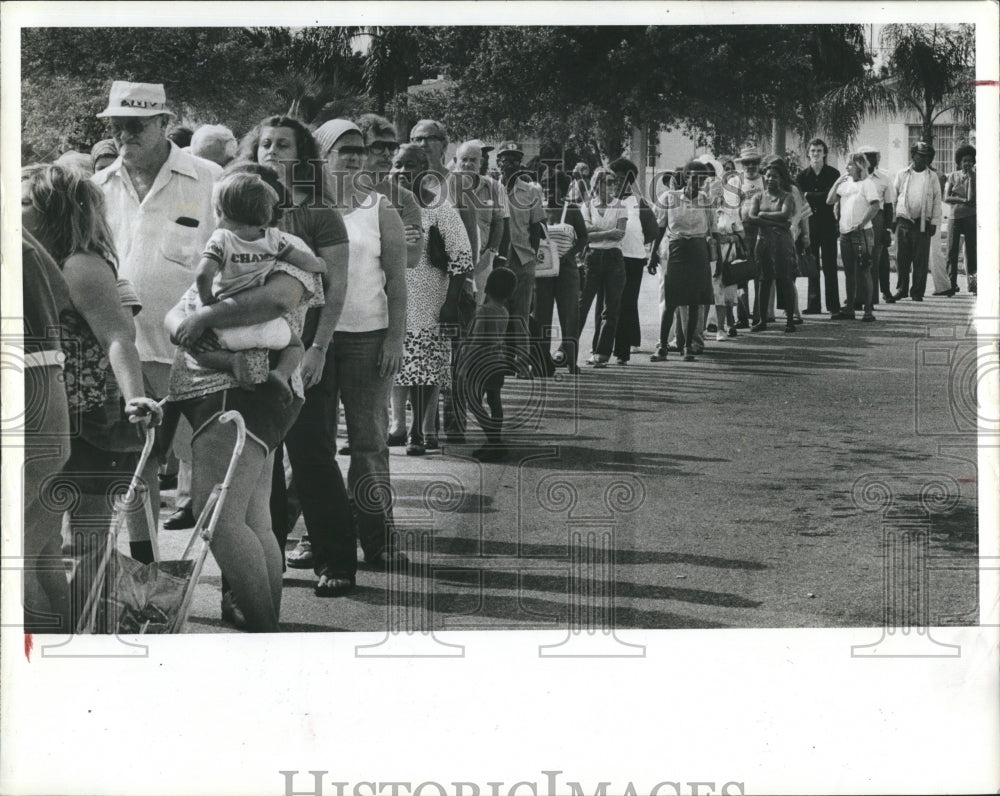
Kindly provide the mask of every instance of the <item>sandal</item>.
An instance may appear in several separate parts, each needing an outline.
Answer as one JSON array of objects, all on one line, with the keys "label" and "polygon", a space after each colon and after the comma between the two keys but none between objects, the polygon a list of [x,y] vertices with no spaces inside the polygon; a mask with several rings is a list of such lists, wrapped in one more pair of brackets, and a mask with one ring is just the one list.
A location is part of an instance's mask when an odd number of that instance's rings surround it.
[{"label": "sandal", "polygon": [[313,567],[313,554],[308,536],[303,536],[299,541],[294,549],[285,556],[289,567],[297,569],[309,569]]},{"label": "sandal", "polygon": [[317,584],[313,592],[319,597],[336,597],[343,596],[351,592],[355,588],[355,583],[351,578],[336,577],[328,567],[324,567],[319,574]]}]

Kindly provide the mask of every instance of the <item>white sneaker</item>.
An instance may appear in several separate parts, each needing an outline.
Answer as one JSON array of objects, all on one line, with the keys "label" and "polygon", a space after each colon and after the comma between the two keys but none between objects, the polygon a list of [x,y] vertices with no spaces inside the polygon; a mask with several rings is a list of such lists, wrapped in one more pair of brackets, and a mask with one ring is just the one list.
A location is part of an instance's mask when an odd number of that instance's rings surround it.
[{"label": "white sneaker", "polygon": [[716,334],[716,341],[719,342],[726,340],[727,334],[723,331],[719,330]]}]

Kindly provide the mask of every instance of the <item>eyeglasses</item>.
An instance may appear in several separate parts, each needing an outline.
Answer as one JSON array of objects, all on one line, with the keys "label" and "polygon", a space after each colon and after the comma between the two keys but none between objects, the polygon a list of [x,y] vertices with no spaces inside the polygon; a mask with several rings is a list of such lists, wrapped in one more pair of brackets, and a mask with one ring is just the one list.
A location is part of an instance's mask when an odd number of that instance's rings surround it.
[{"label": "eyeglasses", "polygon": [[443,137],[436,135],[423,135],[421,136],[411,136],[410,140],[411,143],[422,144],[428,141],[444,141]]},{"label": "eyeglasses", "polygon": [[378,155],[389,154],[394,154],[399,148],[399,143],[392,141],[375,141],[368,146],[368,152]]},{"label": "eyeglasses", "polygon": [[109,126],[114,135],[120,134],[123,131],[131,135],[138,135],[144,132],[151,119],[127,118],[121,119],[110,119]]},{"label": "eyeglasses", "polygon": [[368,149],[363,146],[343,146],[333,150],[338,153],[339,156],[344,157],[356,156],[361,157],[367,153]]}]

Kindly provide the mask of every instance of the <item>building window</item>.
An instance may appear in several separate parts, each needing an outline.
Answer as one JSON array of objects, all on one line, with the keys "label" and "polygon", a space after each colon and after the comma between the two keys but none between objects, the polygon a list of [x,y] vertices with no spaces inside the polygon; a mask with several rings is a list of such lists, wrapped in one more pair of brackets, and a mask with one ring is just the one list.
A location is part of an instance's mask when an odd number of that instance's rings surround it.
[{"label": "building window", "polygon": [[[954,155],[956,148],[966,141],[968,137],[968,128],[956,125],[933,125],[935,158],[931,166],[940,173],[946,174],[955,170]],[[907,153],[914,143],[922,140],[922,125],[908,125],[908,142]]]},{"label": "building window", "polygon": [[659,153],[658,147],[659,137],[659,131],[655,128],[651,128],[647,131],[646,148],[646,154],[645,163],[646,167],[655,169],[657,166],[657,161]]}]

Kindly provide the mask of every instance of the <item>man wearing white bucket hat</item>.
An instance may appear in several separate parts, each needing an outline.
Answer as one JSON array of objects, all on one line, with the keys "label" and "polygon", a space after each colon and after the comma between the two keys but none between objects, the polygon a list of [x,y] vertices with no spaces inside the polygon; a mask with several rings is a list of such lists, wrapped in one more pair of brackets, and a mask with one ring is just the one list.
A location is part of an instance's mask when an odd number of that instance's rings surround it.
[{"label": "man wearing white bucket hat", "polygon": [[[109,120],[109,133],[118,145],[119,158],[92,178],[105,195],[107,219],[117,252],[121,277],[131,281],[141,297],[144,310],[135,317],[137,347],[149,391],[157,398],[164,398],[175,349],[164,328],[164,318],[191,285],[199,257],[215,227],[211,188],[222,167],[183,151],[166,138],[167,126],[175,115],[167,106],[163,84],[113,81],[107,107],[96,116]],[[175,529],[194,526],[194,518],[179,498],[179,509],[164,526]],[[146,479],[154,512],[160,507],[155,462]],[[180,428],[175,443],[179,458],[186,460],[186,434]],[[181,474],[182,483],[187,476],[186,467]]]}]

